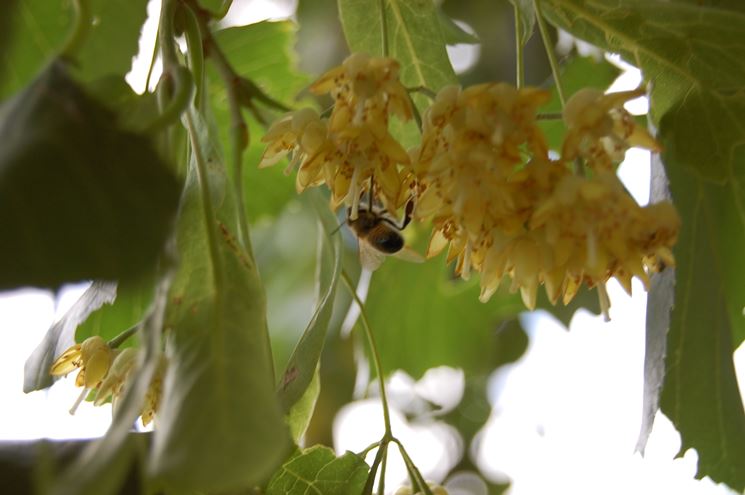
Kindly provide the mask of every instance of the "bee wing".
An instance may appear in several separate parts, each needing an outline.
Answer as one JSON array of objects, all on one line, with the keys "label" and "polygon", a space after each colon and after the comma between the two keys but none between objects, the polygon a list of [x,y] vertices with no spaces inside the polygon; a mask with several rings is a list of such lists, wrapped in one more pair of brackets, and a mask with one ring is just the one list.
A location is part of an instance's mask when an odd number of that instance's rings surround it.
[{"label": "bee wing", "polygon": [[385,254],[371,246],[368,242],[362,239],[358,239],[359,247],[359,254],[361,266],[371,272],[379,268],[382,263],[385,259]]},{"label": "bee wing", "polygon": [[401,250],[393,254],[392,256],[405,261],[417,263],[421,263],[425,261],[425,258],[421,254],[414,250],[408,247],[404,246]]}]

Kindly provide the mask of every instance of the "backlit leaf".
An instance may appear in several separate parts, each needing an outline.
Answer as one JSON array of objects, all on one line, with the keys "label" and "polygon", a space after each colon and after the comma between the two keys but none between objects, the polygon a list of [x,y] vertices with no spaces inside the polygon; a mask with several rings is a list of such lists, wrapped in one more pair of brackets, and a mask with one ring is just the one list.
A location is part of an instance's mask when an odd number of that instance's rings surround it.
[{"label": "backlit leaf", "polygon": [[348,451],[338,459],[332,450],[326,446],[317,445],[299,453],[286,462],[271,480],[267,489],[267,495],[305,495],[312,494],[335,495],[345,495],[360,494],[365,484],[369,468],[362,458]]},{"label": "backlit leaf", "polygon": [[[10,49],[2,54],[7,70],[4,78],[0,79],[0,99],[13,93],[32,80],[48,61],[58,53],[71,28],[73,11],[72,2],[64,0],[18,0],[18,5],[13,14],[11,44]],[[133,57],[137,54],[141,27],[147,16],[147,0],[90,0],[90,7],[94,22],[90,29],[89,35],[76,60],[79,73],[87,82],[109,74],[124,75],[129,71]]]},{"label": "backlit leaf", "polygon": [[[435,91],[445,85],[457,82],[446,51],[446,46],[436,9],[431,1],[417,1],[385,0],[386,29],[390,56],[401,62],[401,80],[406,87],[423,86]],[[379,0],[339,0],[338,4],[341,22],[351,52],[365,52],[378,56],[383,54],[383,41],[380,4]]]}]

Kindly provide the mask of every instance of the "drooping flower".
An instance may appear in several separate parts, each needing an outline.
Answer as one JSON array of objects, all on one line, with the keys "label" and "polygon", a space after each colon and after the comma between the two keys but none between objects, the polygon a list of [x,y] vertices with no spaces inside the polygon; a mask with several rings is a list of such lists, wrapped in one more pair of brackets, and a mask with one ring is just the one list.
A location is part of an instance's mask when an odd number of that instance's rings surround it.
[{"label": "drooping flower", "polygon": [[622,107],[624,103],[645,94],[644,87],[635,90],[605,94],[600,90],[592,88],[584,88],[578,91],[568,100],[563,112],[563,118],[568,130],[562,148],[562,160],[571,161],[578,157],[584,158],[589,166],[597,170],[611,170],[614,164],[623,160],[625,152],[632,146],[636,146],[659,152],[661,147],[645,128],[637,125],[632,115]]},{"label": "drooping flower", "polygon": [[[108,374],[98,389],[93,405],[99,406],[103,404],[110,398],[113,410],[115,411],[133,374],[137,367],[137,348],[126,348],[119,353],[114,361]],[[161,356],[157,369],[146,392],[141,410],[141,417],[143,425],[148,425],[154,418],[158,410],[162,391],[162,382],[167,364],[166,356]]]},{"label": "drooping flower", "polygon": [[640,207],[626,191],[614,172],[599,172],[592,178],[570,175],[562,179],[551,196],[537,206],[530,220],[530,228],[541,231],[553,255],[547,268],[564,274],[564,278],[559,285],[558,280],[553,293],[548,293],[553,302],[561,292],[565,304],[571,300],[582,283],[590,287],[599,287],[601,308],[607,316],[609,302],[604,295],[604,284],[614,276],[627,291],[631,292],[631,277],[637,277],[648,287],[648,270],[653,270],[661,262],[667,265],[675,263],[670,250],[676,239],[680,221],[677,213],[670,203],[661,203],[644,208]]},{"label": "drooping flower", "polygon": [[106,375],[114,357],[114,352],[109,346],[104,339],[99,336],[93,336],[86,339],[80,344],[76,344],[67,349],[52,365],[49,373],[54,376],[60,376],[68,374],[76,369],[80,369],[75,382],[76,386],[90,388],[97,386]]},{"label": "drooping flower", "polygon": [[356,217],[360,194],[374,182],[377,197],[392,209],[400,207],[408,200],[409,155],[387,130],[391,114],[405,121],[412,118],[412,107],[406,90],[398,79],[399,64],[393,59],[357,53],[347,58],[342,65],[329,71],[311,86],[311,91],[317,94],[330,94],[335,101],[329,119],[322,119],[314,110],[305,109],[289,114],[272,126],[262,140],[269,145],[259,166],[270,166],[291,151],[295,154],[288,170],[299,164],[296,182],[298,191],[324,183],[332,190],[332,205],[336,207],[343,203],[352,207],[352,216]]}]

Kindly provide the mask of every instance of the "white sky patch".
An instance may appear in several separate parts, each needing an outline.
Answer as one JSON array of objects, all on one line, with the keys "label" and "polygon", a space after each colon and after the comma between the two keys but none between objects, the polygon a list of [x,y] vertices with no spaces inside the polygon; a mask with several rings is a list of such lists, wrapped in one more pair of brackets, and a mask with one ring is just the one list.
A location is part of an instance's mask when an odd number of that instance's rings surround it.
[{"label": "white sky patch", "polygon": [[[454,45],[448,45],[446,48],[452,66],[456,74],[461,74],[471,69],[479,60],[481,49],[480,43],[472,44],[459,43]],[[456,24],[469,34],[475,34],[474,30],[470,25],[463,21],[457,20],[453,20]]]}]

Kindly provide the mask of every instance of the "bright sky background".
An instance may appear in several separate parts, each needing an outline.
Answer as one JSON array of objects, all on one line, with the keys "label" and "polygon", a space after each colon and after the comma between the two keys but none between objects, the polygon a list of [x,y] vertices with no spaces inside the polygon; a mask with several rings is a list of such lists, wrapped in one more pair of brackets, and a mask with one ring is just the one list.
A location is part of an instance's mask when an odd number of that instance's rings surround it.
[{"label": "bright sky background", "polygon": [[[643,379],[645,294],[636,280],[633,297],[628,297],[616,283],[608,285],[612,303],[610,323],[581,310],[573,317],[569,332],[545,312],[525,313],[521,319],[531,338],[527,353],[517,362],[495,372],[490,382],[491,418],[470,453],[494,481],[511,481],[510,495],[563,494],[649,494],[668,493],[706,495],[734,493],[707,480],[694,480],[697,453],[689,451],[680,459],[672,460],[680,445],[680,437],[665,417],[659,413],[644,458],[633,453],[640,427]],[[83,404],[74,417],[67,412],[78,394],[72,374],[49,390],[26,395],[22,393],[23,364],[49,327],[81,295],[83,285],[64,289],[56,300],[49,291],[27,290],[0,293],[0,323],[6,343],[0,350],[0,440],[16,439],[89,437],[104,434],[110,418],[110,408]],[[402,412],[422,411],[423,399],[440,403],[447,409],[455,406],[462,393],[464,377],[459,370],[438,367],[416,382],[400,371],[391,378],[394,434],[403,441],[426,477],[440,482],[466,448],[454,430],[433,417],[408,424]],[[360,451],[383,435],[379,401],[373,397],[346,406],[335,422],[335,449]],[[649,154],[631,149],[619,173],[638,202],[646,204],[649,194]],[[291,16],[295,2],[247,1],[231,15],[235,23]],[[141,41],[141,56],[128,80],[141,92],[154,37],[154,23],[150,21]],[[448,481],[451,495],[483,495],[483,487],[466,475]],[[463,72],[479,57],[472,47],[463,44],[449,50],[455,66]],[[406,477],[402,463],[392,455],[386,484],[392,489]],[[639,83],[639,71],[627,70],[612,90],[632,89]],[[745,352],[741,346],[735,358],[739,381],[745,384]],[[631,112],[643,113],[647,102],[642,99],[632,102]],[[157,13],[157,0],[150,7]]]}]

